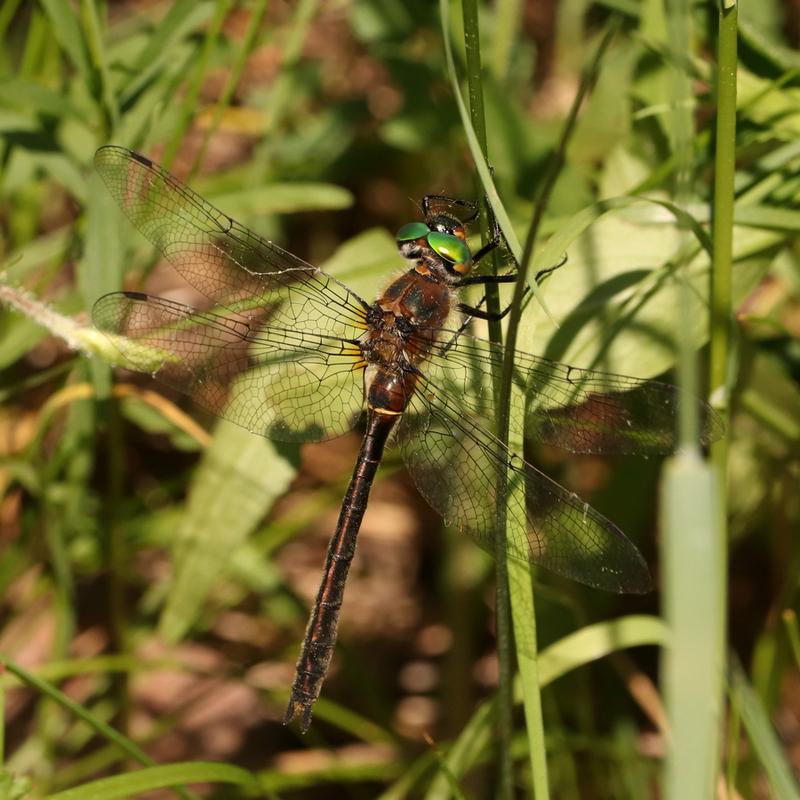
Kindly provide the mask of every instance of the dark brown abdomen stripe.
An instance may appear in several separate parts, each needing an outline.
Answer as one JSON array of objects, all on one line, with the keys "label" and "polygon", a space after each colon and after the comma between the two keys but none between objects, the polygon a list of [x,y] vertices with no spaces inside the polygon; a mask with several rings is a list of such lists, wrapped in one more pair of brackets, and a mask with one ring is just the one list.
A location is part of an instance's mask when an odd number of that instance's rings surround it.
[{"label": "dark brown abdomen stripe", "polygon": [[399,415],[369,410],[367,426],[355,468],[343,502],[336,529],[329,546],[321,586],[307,627],[290,698],[284,718],[284,725],[299,714],[300,729],[305,733],[310,724],[313,704],[318,697],[331,659],[337,636],[337,627],[347,574],[354,554],[357,535],[366,509],[369,493],[390,432],[399,419]]}]

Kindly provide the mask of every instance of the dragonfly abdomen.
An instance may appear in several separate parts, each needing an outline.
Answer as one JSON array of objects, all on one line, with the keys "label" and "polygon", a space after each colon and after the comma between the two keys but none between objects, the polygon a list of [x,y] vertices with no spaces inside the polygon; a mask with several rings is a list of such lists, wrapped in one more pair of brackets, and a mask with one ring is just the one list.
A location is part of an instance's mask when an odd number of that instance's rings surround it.
[{"label": "dragonfly abdomen", "polygon": [[343,502],[336,529],[329,546],[318,596],[307,627],[302,649],[297,663],[295,678],[284,719],[284,725],[299,715],[301,732],[306,732],[310,724],[313,705],[319,695],[331,659],[337,636],[338,621],[346,580],[355,550],[356,540],[365,512],[370,491],[388,437],[400,416],[395,413],[384,413],[379,409],[370,408],[367,420],[367,427],[354,471]]},{"label": "dragonfly abdomen", "polygon": [[406,408],[416,388],[418,378],[418,374],[409,367],[394,365],[393,366],[374,364],[367,367],[365,373],[365,395],[368,408],[384,415],[397,415],[402,413]]}]

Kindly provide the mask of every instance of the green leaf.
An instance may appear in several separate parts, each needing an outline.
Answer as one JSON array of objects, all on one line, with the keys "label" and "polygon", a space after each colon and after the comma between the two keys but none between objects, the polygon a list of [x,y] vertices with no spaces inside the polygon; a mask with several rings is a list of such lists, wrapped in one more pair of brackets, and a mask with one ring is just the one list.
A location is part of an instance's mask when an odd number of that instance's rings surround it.
[{"label": "green leaf", "polygon": [[14,363],[46,336],[40,325],[32,319],[15,314],[3,314],[0,318],[0,369],[4,369]]},{"label": "green leaf", "polygon": [[[675,363],[674,332],[684,317],[676,305],[671,260],[676,257],[681,240],[675,220],[676,207],[662,200],[626,197],[600,201],[579,212],[557,230],[535,256],[534,271],[559,262],[566,253],[569,260],[542,285],[549,308],[559,328],[542,322],[532,303],[520,332],[519,349],[578,366],[647,378],[662,373]],[[734,302],[740,302],[764,275],[769,265],[768,249],[777,245],[783,237],[776,233],[738,227],[735,241]],[[683,271],[692,289],[692,340],[698,348],[708,339],[709,238],[694,219],[687,219],[702,250]]]},{"label": "green leaf", "polygon": [[216,429],[213,441],[204,456],[190,487],[185,516],[176,537],[175,550],[175,578],[159,623],[159,631],[169,641],[178,641],[195,622],[208,593],[225,569],[230,555],[247,537],[271,507],[275,500],[283,494],[294,476],[295,470],[270,442],[230,423],[221,420]]},{"label": "green leaf", "polygon": [[546,648],[539,655],[539,666],[542,686],[547,685],[572,670],[621,650],[639,646],[651,645],[664,646],[668,642],[669,632],[665,624],[660,618],[647,615],[630,615],[613,620],[589,625],[565,637]]},{"label": "green leaf", "polygon": [[741,669],[735,664],[731,671],[731,688],[737,699],[741,717],[757,757],[767,774],[772,792],[770,796],[780,800],[796,800],[800,795],[800,788],[793,776],[791,768],[787,762],[780,742],[777,737],[770,719],[760,699],[750,685]]},{"label": "green leaf", "polygon": [[762,78],[740,66],[737,77],[737,105],[743,108],[742,115],[749,121],[768,130],[769,138],[795,142],[800,131],[800,89],[790,86],[777,87],[773,81]]},{"label": "green leaf", "polygon": [[214,9],[214,2],[197,2],[197,0],[180,0],[170,5],[167,12],[161,20],[148,31],[148,36],[144,39],[145,45],[134,62],[128,66],[127,73],[131,78],[120,90],[120,105],[127,105],[141,90],[148,82],[157,76],[166,62],[174,58],[175,49],[182,40],[201,28],[210,18]]},{"label": "green leaf", "polygon": [[208,197],[214,204],[236,218],[248,215],[285,214],[303,211],[336,210],[347,208],[353,205],[353,194],[346,189],[331,184],[294,182],[285,184],[276,183]]},{"label": "green leaf", "polygon": [[96,715],[63,693],[49,682],[40,678],[12,661],[4,658],[2,663],[6,671],[17,677],[25,684],[47,697],[82,721],[102,737],[138,763],[149,766],[155,765],[153,759],[141,750],[138,745],[117,731]]},{"label": "green leaf", "polygon": [[754,50],[760,58],[771,64],[780,71],[787,71],[800,68],[800,55],[793,49],[783,45],[773,37],[767,36],[747,20],[745,16],[740,15],[738,22],[739,34],[743,43]]},{"label": "green leaf", "polygon": [[734,218],[737,225],[749,226],[766,230],[773,230],[794,233],[800,232],[800,211],[793,209],[762,205],[737,205],[734,212]]},{"label": "green leaf", "polygon": [[78,203],[84,204],[87,202],[87,185],[85,173],[68,155],[56,152],[44,152],[35,154],[35,163],[66,189]]},{"label": "green leaf", "polygon": [[98,175],[92,172],[89,179],[89,193],[86,213],[88,221],[84,257],[79,264],[78,273],[79,286],[87,308],[91,308],[95,300],[105,293],[117,290],[121,287],[122,281],[124,250],[120,245],[122,239],[120,232],[121,214],[110,199],[107,191]]},{"label": "green leaf", "polygon": [[28,115],[38,115],[59,118],[72,117],[81,118],[81,111],[64,92],[58,92],[39,83],[22,78],[6,78],[0,84],[0,105],[24,111]]},{"label": "green leaf", "polygon": [[188,452],[196,452],[200,446],[197,441],[182,430],[173,422],[164,416],[160,411],[148,404],[139,401],[135,398],[125,399],[121,402],[121,410],[125,418],[147,433],[152,434],[163,434],[168,436],[172,444],[176,449]]},{"label": "green leaf", "polygon": [[589,172],[594,172],[596,163],[600,163],[620,142],[628,140],[631,126],[631,99],[628,92],[621,92],[618,87],[630,84],[637,49],[629,45],[610,50],[605,57],[595,85],[582,110],[569,147],[570,153],[569,161],[573,168],[577,167]]},{"label": "green leaf", "polygon": [[62,49],[67,55],[86,83],[91,82],[91,68],[86,45],[77,15],[71,5],[65,0],[41,0],[42,5],[50,18],[52,32]]},{"label": "green leaf", "polygon": [[701,797],[713,794],[715,775],[709,765],[715,763],[716,729],[719,723],[718,698],[718,677],[716,669],[698,669],[698,664],[713,664],[718,651],[724,617],[718,588],[724,580],[722,573],[724,558],[719,545],[721,534],[716,523],[718,516],[715,500],[717,494],[712,468],[694,451],[686,451],[668,459],[661,488],[662,541],[665,613],[673,637],[662,658],[664,694],[669,715],[672,735],[665,777],[665,791],[669,798]]},{"label": "green leaf", "polygon": [[222,783],[242,786],[251,791],[258,791],[261,785],[253,774],[233,765],[222,763],[197,761],[199,762],[183,762],[162,766],[151,767],[83,784],[75,788],[46,796],[46,800],[122,800],[139,796],[144,792],[156,789],[198,783]]},{"label": "green leaf", "polygon": [[[539,681],[543,687],[570,671],[615,652],[632,647],[650,645],[664,646],[668,638],[667,628],[659,618],[645,615],[634,615],[587,626],[549,646],[539,653]],[[494,714],[493,701],[484,703],[477,709],[468,723],[464,726],[448,752],[447,761],[451,773],[457,777],[465,774],[485,754],[491,743]],[[447,782],[442,776],[438,776],[432,783],[425,800],[441,800],[449,796]],[[522,693],[519,679],[515,685],[515,701],[520,700]]]},{"label": "green leaf", "polygon": [[[796,445],[800,440],[800,390],[795,379],[787,374],[786,367],[779,358],[764,352],[757,352],[743,371],[741,401],[744,408],[768,428],[779,434],[787,445]],[[735,496],[734,501],[741,499]]]}]

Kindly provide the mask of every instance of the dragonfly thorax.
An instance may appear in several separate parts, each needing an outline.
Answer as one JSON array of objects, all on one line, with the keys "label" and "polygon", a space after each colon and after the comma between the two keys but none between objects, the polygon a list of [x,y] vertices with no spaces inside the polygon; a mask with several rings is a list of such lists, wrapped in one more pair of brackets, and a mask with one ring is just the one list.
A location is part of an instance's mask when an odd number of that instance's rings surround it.
[{"label": "dragonfly thorax", "polygon": [[397,278],[389,285],[373,307],[383,312],[383,318],[373,317],[380,327],[393,330],[401,337],[406,339],[416,330],[441,327],[450,314],[453,291],[446,282],[439,279],[437,275],[424,272],[422,268],[415,267]]}]

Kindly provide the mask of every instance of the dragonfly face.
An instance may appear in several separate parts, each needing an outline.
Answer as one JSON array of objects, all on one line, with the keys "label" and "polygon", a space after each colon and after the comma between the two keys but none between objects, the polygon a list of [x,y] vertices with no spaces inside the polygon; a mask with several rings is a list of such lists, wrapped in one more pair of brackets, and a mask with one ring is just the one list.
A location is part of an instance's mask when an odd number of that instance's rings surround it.
[{"label": "dragonfly face", "polygon": [[460,279],[467,275],[472,267],[472,255],[466,241],[466,236],[463,224],[457,218],[444,214],[436,214],[427,218],[425,222],[413,222],[405,225],[397,232],[397,240],[400,253],[406,260],[412,262],[417,270],[426,270],[449,284],[457,284]]},{"label": "dragonfly face", "polygon": [[[144,157],[119,147],[100,148],[94,165],[123,211],[187,281],[209,299],[210,308],[200,310],[141,292],[111,293],[96,301],[92,319],[121,352],[126,364],[186,393],[197,403],[255,433],[293,442],[321,441],[351,430],[366,409],[366,432],[328,553],[318,598],[310,618],[285,721],[298,715],[305,731],[332,655],[344,585],[373,479],[391,432],[420,493],[445,519],[492,553],[497,535],[504,535],[509,556],[609,592],[647,592],[651,586],[649,571],[640,553],[614,524],[495,439],[492,377],[503,364],[503,348],[466,334],[457,314],[488,319],[489,313],[457,302],[456,293],[461,286],[514,281],[515,276],[469,274],[492,244],[473,255],[468,248],[463,224],[447,208],[473,208],[473,204],[432,195],[423,200],[424,222],[407,223],[397,234],[398,249],[410,265],[371,305],[339,281],[243,227]],[[572,367],[525,353],[515,353],[512,433],[577,452],[664,453],[673,449],[678,402],[694,403],[703,422],[701,440],[705,444],[723,435],[721,420],[704,402],[682,396],[674,386]]]}]

